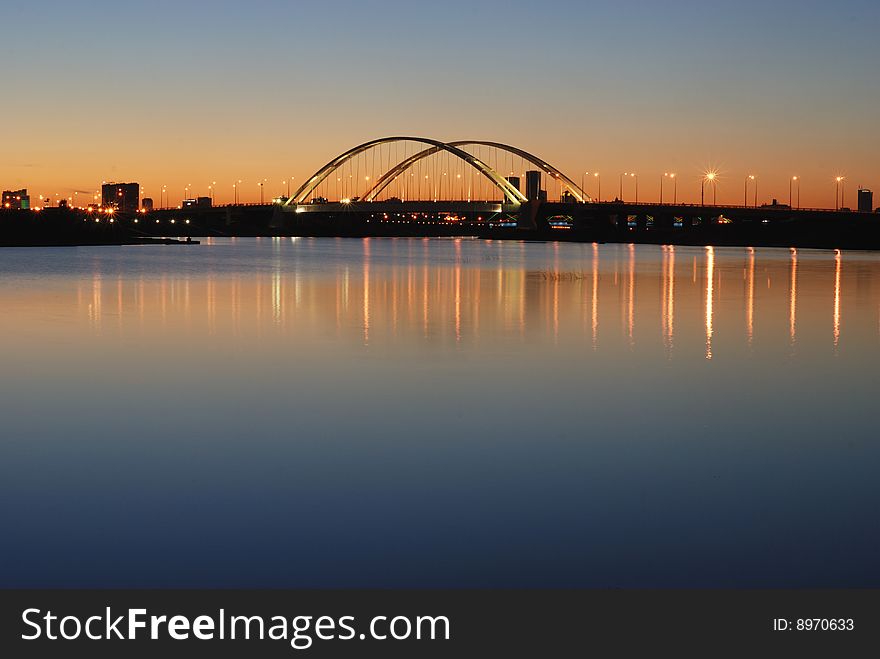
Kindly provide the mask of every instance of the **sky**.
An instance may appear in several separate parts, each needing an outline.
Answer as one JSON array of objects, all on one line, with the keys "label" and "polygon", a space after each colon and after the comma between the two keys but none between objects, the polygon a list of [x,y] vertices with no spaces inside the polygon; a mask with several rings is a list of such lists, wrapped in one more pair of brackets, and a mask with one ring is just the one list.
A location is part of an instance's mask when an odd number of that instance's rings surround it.
[{"label": "sky", "polygon": [[510,143],[540,156],[576,180],[586,171],[602,173],[603,197],[616,193],[619,172],[638,172],[641,200],[657,199],[662,173],[677,172],[680,200],[699,200],[701,172],[718,169],[718,203],[742,203],[744,176],[757,175],[760,201],[787,200],[791,175],[800,177],[802,206],[832,207],[835,199],[834,176],[846,175],[847,205],[854,206],[857,186],[880,187],[880,3],[858,0],[825,1],[605,2],[470,1],[400,2],[169,1],[76,3],[32,0],[2,0],[0,55],[5,77],[1,107],[0,188],[27,187],[32,195],[91,195],[103,180],[138,181],[153,198],[165,184],[173,201],[207,191],[215,180],[217,203],[229,201],[240,178],[242,201],[259,200],[258,180],[268,179],[267,195],[283,192],[282,179],[301,181],[338,154],[356,144],[387,135],[417,135],[441,140],[480,139]]}]

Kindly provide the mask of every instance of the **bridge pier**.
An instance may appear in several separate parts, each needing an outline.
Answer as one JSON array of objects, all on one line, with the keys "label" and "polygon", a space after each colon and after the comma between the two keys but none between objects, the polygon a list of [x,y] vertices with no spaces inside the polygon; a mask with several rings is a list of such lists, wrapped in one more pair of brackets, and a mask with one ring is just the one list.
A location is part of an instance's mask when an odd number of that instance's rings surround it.
[{"label": "bridge pier", "polygon": [[540,202],[530,201],[521,204],[517,216],[517,228],[527,230],[537,230],[537,218]]}]

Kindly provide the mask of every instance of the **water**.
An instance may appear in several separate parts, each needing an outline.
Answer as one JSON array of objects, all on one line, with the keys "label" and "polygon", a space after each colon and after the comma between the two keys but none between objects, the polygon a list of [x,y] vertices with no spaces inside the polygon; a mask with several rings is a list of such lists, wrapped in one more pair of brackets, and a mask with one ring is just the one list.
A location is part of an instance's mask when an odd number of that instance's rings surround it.
[{"label": "water", "polygon": [[496,242],[468,240],[230,239],[191,246],[19,249],[0,250],[0,388],[0,586],[402,586],[797,587],[880,586],[880,502],[876,380],[880,358],[880,256],[861,252]]}]

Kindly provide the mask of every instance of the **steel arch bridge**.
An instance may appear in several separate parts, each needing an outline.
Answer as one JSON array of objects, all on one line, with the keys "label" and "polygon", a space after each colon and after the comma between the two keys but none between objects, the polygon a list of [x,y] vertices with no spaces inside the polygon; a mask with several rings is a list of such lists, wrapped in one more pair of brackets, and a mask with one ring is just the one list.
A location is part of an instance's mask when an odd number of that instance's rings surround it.
[{"label": "steel arch bridge", "polygon": [[312,195],[336,173],[340,171],[357,157],[373,148],[398,143],[414,143],[423,145],[422,149],[387,168],[357,200],[372,203],[390,184],[416,165],[434,155],[445,153],[467,165],[477,174],[490,182],[502,195],[506,205],[516,207],[531,201],[521,191],[484,160],[466,151],[465,147],[488,147],[518,157],[561,185],[579,202],[589,202],[593,200],[573,180],[544,160],[526,151],[507,144],[482,140],[461,140],[446,142],[422,137],[394,136],[372,140],[356,146],[344,152],[326,164],[297,189],[282,205],[287,208],[307,204]]}]

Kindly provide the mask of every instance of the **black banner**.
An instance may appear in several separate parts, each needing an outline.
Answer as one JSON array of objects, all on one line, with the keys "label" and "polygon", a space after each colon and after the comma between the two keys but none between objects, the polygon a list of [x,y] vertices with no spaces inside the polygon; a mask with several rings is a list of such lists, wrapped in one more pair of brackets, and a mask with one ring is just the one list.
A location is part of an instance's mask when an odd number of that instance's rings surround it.
[{"label": "black banner", "polygon": [[753,656],[811,651],[844,658],[876,647],[879,636],[880,590],[782,591],[637,591],[633,590],[543,591],[366,591],[326,590],[210,591],[37,590],[33,591],[0,591],[0,655],[8,657],[151,657],[236,656],[259,657],[355,657],[586,656],[595,652],[625,657],[648,647],[674,649],[677,656],[711,656],[719,650],[740,650]]}]

